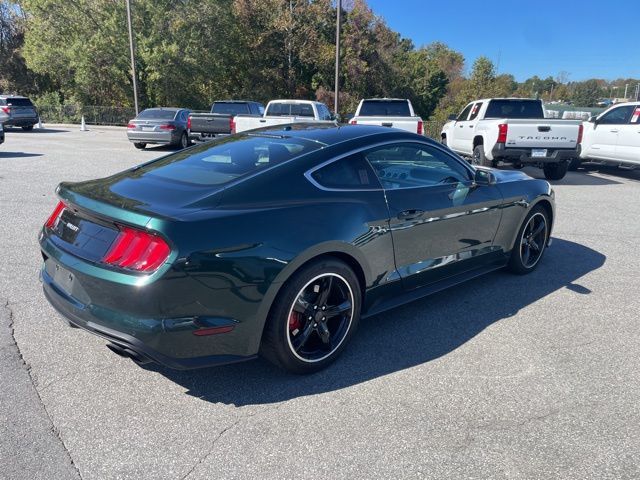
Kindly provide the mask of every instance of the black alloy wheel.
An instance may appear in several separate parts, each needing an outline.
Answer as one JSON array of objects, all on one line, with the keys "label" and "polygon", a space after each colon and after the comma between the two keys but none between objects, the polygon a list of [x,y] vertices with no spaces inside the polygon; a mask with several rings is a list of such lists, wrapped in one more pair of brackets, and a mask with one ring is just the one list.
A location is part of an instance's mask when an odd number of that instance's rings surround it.
[{"label": "black alloy wheel", "polygon": [[471,164],[479,166],[492,167],[492,161],[488,160],[485,155],[484,148],[482,144],[481,144],[474,147],[473,152],[471,159]]},{"label": "black alloy wheel", "polygon": [[513,272],[522,274],[531,272],[535,269],[543,255],[548,241],[549,229],[549,223],[546,211],[541,207],[536,207],[529,213],[520,229],[519,233],[510,258],[509,267]]},{"label": "black alloy wheel", "polygon": [[337,260],[327,259],[312,264],[294,275],[274,304],[270,317],[266,326],[260,353],[274,363],[294,373],[312,373],[325,367],[333,361],[343,349],[356,328],[360,312],[361,296],[358,279],[348,266]]}]

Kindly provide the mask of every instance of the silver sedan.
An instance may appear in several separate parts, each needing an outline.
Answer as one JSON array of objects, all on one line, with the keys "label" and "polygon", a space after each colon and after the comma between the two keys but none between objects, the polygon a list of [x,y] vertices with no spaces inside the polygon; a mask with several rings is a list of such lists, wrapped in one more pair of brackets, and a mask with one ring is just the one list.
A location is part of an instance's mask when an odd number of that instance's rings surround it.
[{"label": "silver sedan", "polygon": [[147,144],[160,144],[171,145],[183,148],[189,147],[189,141],[187,131],[187,122],[190,111],[186,109],[161,107],[159,108],[149,108],[139,113],[137,117],[130,121],[127,126],[127,136],[137,149],[144,149]]}]

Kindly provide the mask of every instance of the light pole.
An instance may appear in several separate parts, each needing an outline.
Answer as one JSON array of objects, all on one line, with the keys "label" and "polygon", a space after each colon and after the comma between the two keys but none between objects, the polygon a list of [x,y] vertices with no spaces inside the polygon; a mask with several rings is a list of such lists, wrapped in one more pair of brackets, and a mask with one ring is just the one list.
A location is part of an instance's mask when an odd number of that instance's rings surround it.
[{"label": "light pole", "polygon": [[135,58],[134,43],[132,29],[131,13],[130,0],[126,0],[127,17],[131,60],[132,74],[134,97],[134,104],[136,113],[136,117],[139,113],[138,100],[137,85],[137,81],[135,63]]},{"label": "light pole", "polygon": [[342,0],[337,0],[337,9],[336,32],[336,46],[335,69],[334,106],[334,112],[336,116],[338,115],[339,103],[339,83],[340,61],[340,44],[341,22],[341,18]]}]

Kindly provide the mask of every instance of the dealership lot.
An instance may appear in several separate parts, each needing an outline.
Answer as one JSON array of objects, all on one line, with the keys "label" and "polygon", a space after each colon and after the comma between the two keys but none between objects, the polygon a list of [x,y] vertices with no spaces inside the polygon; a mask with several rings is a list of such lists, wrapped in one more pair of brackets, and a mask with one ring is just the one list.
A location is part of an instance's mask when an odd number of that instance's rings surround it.
[{"label": "dealership lot", "polygon": [[[38,279],[41,258],[36,233],[56,203],[54,188],[62,180],[83,180],[107,175],[172,151],[162,146],[138,151],[126,140],[125,129],[92,127],[90,132],[62,126],[34,132],[9,131],[0,151],[1,278],[0,355],[0,464],[15,478],[69,478],[307,478],[311,477],[632,478],[640,477],[640,332],[638,328],[640,252],[640,172],[582,168],[556,183],[557,216],[552,245],[537,272],[520,278],[499,272],[362,322],[357,336],[338,362],[327,370],[309,377],[290,376],[261,361],[182,373],[158,367],[141,368],[111,353],[100,338],[68,327],[44,299]],[[10,348],[14,337],[21,357]],[[537,168],[528,173],[542,176]]]}]

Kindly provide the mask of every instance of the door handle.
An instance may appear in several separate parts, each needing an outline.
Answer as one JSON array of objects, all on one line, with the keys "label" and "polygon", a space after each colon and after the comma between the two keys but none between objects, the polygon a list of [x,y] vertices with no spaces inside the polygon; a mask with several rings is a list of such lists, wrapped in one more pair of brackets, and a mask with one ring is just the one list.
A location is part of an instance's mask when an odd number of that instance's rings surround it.
[{"label": "door handle", "polygon": [[474,125],[469,125],[469,128],[474,128]]},{"label": "door handle", "polygon": [[616,129],[614,129],[609,131],[612,133],[617,133],[620,131]]},{"label": "door handle", "polygon": [[416,218],[420,216],[424,213],[424,211],[419,209],[411,209],[400,212],[397,216],[397,218],[403,220],[408,220]]},{"label": "door handle", "polygon": [[463,128],[463,125],[458,126],[461,128]]}]

